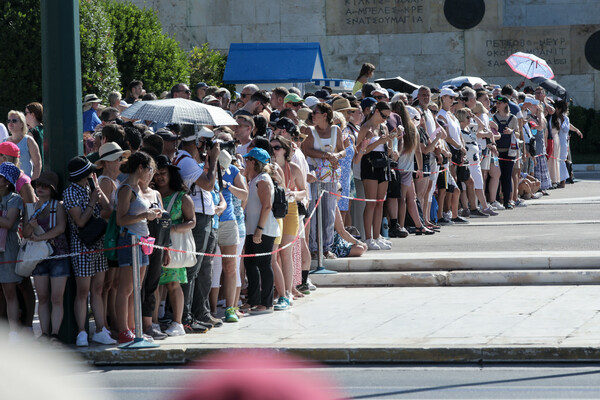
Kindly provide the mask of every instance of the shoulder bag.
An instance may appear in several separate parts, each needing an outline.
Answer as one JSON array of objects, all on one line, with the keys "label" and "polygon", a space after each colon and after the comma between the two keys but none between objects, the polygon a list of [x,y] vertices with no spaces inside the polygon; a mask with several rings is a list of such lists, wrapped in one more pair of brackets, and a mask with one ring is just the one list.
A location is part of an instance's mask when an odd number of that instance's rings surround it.
[{"label": "shoulder bag", "polygon": [[[16,274],[23,277],[29,277],[39,263],[51,255],[54,251],[51,245],[45,240],[36,242],[28,239],[24,239],[21,244],[17,257],[15,269]],[[50,218],[49,229],[52,229],[56,224],[56,212],[50,212]],[[36,211],[31,218],[34,218],[42,212],[48,204],[47,203]],[[42,227],[37,226],[35,233],[38,235],[45,233]],[[53,199],[51,208],[52,206],[55,210],[57,201]]]},{"label": "shoulder bag", "polygon": [[[163,268],[176,268],[191,267],[195,265],[197,260],[195,255],[196,249],[195,243],[191,229],[184,232],[171,232],[170,236],[171,242],[171,248],[174,250],[185,250],[185,253],[174,251],[170,251],[170,263]],[[184,196],[181,194],[174,194],[169,203],[167,209],[169,214],[177,198]]]}]

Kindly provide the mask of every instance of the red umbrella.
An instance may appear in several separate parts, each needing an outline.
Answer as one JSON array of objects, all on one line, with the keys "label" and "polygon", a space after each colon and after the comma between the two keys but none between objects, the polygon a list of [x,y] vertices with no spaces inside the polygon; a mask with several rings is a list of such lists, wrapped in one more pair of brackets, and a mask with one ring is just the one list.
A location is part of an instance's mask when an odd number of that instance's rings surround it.
[{"label": "red umbrella", "polygon": [[513,71],[529,79],[536,77],[542,77],[547,79],[551,79],[554,77],[554,73],[546,61],[532,54],[527,53],[517,52],[508,57],[505,61]]}]

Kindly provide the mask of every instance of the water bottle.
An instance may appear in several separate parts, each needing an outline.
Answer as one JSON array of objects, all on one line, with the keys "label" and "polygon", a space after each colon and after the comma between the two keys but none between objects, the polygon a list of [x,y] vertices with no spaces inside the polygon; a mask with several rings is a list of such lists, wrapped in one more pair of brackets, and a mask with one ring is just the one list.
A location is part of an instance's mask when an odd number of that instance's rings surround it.
[{"label": "water bottle", "polygon": [[387,238],[388,238],[388,229],[389,231],[388,221],[386,217],[383,217],[382,221],[381,234],[383,236]]}]

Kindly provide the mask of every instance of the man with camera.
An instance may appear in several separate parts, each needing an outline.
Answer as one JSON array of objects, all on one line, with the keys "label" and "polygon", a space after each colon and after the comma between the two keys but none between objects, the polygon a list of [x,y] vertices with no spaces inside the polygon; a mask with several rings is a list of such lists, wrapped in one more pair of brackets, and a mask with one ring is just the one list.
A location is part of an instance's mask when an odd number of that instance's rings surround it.
[{"label": "man with camera", "polygon": [[[215,208],[212,195],[217,175],[217,162],[220,151],[218,143],[212,142],[213,133],[210,129],[203,127],[199,129],[193,125],[183,125],[181,133],[181,148],[176,155],[173,164],[180,168],[181,175],[185,183],[190,189],[190,195],[194,203],[196,218],[196,225],[192,231],[197,252],[205,253],[208,245]],[[222,322],[211,317],[208,302],[212,277],[212,263],[203,262],[203,256],[198,256],[195,266],[187,268],[187,274],[188,284],[181,284],[184,295],[183,325],[187,333],[203,333]],[[202,159],[202,155],[206,151],[206,161]],[[204,169],[198,164],[205,161]]]}]

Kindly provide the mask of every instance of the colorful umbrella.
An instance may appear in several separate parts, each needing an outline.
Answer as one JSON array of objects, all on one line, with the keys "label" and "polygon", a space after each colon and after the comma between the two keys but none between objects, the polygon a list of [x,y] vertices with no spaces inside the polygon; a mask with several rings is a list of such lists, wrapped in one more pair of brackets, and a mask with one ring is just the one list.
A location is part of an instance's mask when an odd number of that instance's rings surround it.
[{"label": "colorful umbrella", "polygon": [[527,53],[517,52],[508,57],[505,61],[513,71],[529,79],[536,77],[542,77],[547,79],[551,79],[554,77],[554,73],[546,61],[532,54]]}]

